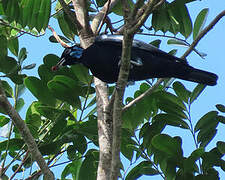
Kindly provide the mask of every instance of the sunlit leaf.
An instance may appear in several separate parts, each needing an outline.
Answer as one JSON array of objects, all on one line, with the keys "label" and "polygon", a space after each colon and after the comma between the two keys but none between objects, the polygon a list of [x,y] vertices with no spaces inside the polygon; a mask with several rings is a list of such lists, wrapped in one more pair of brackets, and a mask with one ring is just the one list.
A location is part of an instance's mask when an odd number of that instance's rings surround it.
[{"label": "sunlit leaf", "polygon": [[210,8],[206,8],[202,10],[201,11],[198,15],[195,21],[193,31],[193,40],[197,39],[196,38],[202,30],[204,26],[208,15],[209,9]]},{"label": "sunlit leaf", "polygon": [[19,45],[18,38],[13,38],[9,40],[8,41],[8,47],[11,52],[16,56],[18,56]]},{"label": "sunlit leaf", "polygon": [[162,40],[159,39],[155,40],[149,43],[152,45],[158,48],[160,47],[161,41]]},{"label": "sunlit leaf", "polygon": [[225,106],[221,104],[217,104],[216,107],[220,112],[225,113]]},{"label": "sunlit leaf", "polygon": [[225,154],[225,142],[221,141],[219,141],[216,143],[218,150],[219,148],[220,153]]},{"label": "sunlit leaf", "polygon": [[194,89],[191,94],[190,101],[191,104],[194,100],[196,100],[199,95],[201,94],[204,89],[205,89],[206,85],[200,84],[198,84]]},{"label": "sunlit leaf", "polygon": [[44,103],[49,105],[53,105],[54,106],[56,102],[56,100],[45,85],[43,83],[40,79],[30,76],[32,77],[29,77],[25,78],[24,82],[26,86],[32,93],[37,99]]},{"label": "sunlit leaf", "polygon": [[22,50],[21,48],[18,56],[18,60],[21,65],[23,62],[27,57],[27,52],[26,48],[22,48]]},{"label": "sunlit leaf", "polygon": [[180,40],[174,39],[169,39],[167,42],[167,44],[171,45],[170,44],[174,45],[178,45],[188,47],[188,44],[185,42]]},{"label": "sunlit leaf", "polygon": [[152,168],[152,162],[148,161],[142,161],[131,170],[126,177],[126,179],[124,180],[135,180],[143,175],[156,175],[160,173],[156,170],[157,169]]},{"label": "sunlit leaf", "polygon": [[181,83],[177,81],[173,83],[173,88],[178,97],[179,98],[185,102],[188,103],[188,102],[191,92],[185,88],[185,86]]},{"label": "sunlit leaf", "polygon": [[[99,152],[98,151],[93,149],[91,149],[86,153],[85,157],[84,161],[83,161],[81,166],[80,169],[79,174],[79,178],[81,179],[96,180],[97,175],[96,172],[97,172],[98,160],[100,159],[96,158],[95,154]],[[88,168],[88,172],[87,170]]]},{"label": "sunlit leaf", "polygon": [[217,118],[216,119],[218,112],[216,111],[211,111],[209,112],[202,117],[200,119],[195,126],[194,131],[195,129],[195,133],[196,132],[200,130],[205,131],[205,130],[209,130],[214,128],[218,125],[218,121],[219,122]]},{"label": "sunlit leaf", "polygon": [[181,157],[183,153],[181,146],[181,144],[174,138],[173,138],[166,134],[161,134],[154,136],[152,140],[152,144],[155,148],[160,150],[161,151],[162,151],[170,156],[177,156],[177,158]]}]

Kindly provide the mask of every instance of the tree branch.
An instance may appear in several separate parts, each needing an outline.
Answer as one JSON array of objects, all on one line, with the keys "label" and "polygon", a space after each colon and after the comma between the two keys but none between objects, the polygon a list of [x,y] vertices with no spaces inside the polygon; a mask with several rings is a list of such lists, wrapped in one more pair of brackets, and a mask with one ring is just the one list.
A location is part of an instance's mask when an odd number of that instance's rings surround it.
[{"label": "tree branch", "polygon": [[129,26],[131,22],[129,18],[130,8],[127,1],[123,0],[122,3],[124,15],[125,22],[124,37],[123,35],[122,47],[121,64],[118,79],[116,85],[115,96],[113,107],[113,138],[112,151],[111,172],[110,180],[117,180],[119,175],[120,166],[120,154],[121,136],[122,118],[122,114],[123,98],[129,74],[130,66],[131,49],[132,45],[133,39],[134,34],[128,33]]},{"label": "tree branch", "polygon": [[106,1],[109,2],[107,4],[107,8],[104,14],[103,19],[101,22],[101,25],[100,25],[96,34],[99,34],[106,20],[108,12],[109,12],[109,8],[111,1],[111,0]]},{"label": "tree branch", "polygon": [[123,99],[125,88],[127,84],[128,74],[129,76],[130,62],[130,58],[132,43],[133,36],[125,33],[123,39],[123,45],[121,61],[121,65],[118,80],[116,85],[115,98],[113,106],[113,138],[112,153],[111,174],[111,180],[117,180],[118,178],[120,166],[119,167],[120,161],[120,152],[121,136],[122,116],[122,111]]},{"label": "tree branch", "polygon": [[15,125],[18,129],[23,139],[27,145],[29,150],[32,155],[32,156],[36,161],[38,164],[43,174],[44,174],[44,178],[51,180],[54,180],[54,175],[50,170],[47,165],[39,150],[35,141],[30,132],[30,131],[18,113],[11,105],[6,97],[4,90],[2,87],[2,84],[0,79],[0,104],[1,108],[5,111],[12,120]]},{"label": "tree branch", "polygon": [[84,48],[86,48],[92,44],[94,39],[93,33],[91,28],[89,24],[89,19],[88,12],[87,1],[85,0],[72,0],[75,11],[77,21],[78,21],[82,28],[78,29],[78,34],[80,38],[81,46]]},{"label": "tree branch", "polygon": [[[119,0],[113,0],[108,0],[103,7],[94,18],[91,25],[92,30],[95,35],[98,31],[98,27],[99,29],[100,23],[103,21],[105,14],[106,16],[108,11],[109,13],[111,9],[115,6],[118,1]],[[110,5],[109,2],[109,1],[110,1]]]},{"label": "tree branch", "polygon": [[219,14],[218,14],[210,24],[202,30],[194,41],[188,49],[181,58],[183,59],[184,58],[188,56],[198,43],[214,26],[224,15],[225,17],[225,10],[224,10]]},{"label": "tree branch", "polygon": [[109,109],[106,108],[109,102],[108,97],[108,89],[106,83],[104,83],[95,77],[94,79],[96,91],[97,108],[98,120],[98,134],[100,154],[98,167],[97,178],[99,180],[109,179],[110,175],[110,171],[111,165],[110,163],[112,159],[112,154],[111,150],[112,144],[112,114]]},{"label": "tree branch", "polygon": [[75,29],[76,27],[79,32],[82,28],[81,24],[80,23],[77,19],[76,14],[75,14],[71,12],[69,7],[68,6],[65,2],[64,0],[59,0],[60,3],[63,9],[63,10],[68,16],[71,21],[71,22],[74,26]]},{"label": "tree branch", "polygon": [[52,31],[53,35],[57,41],[58,42],[60,43],[62,47],[66,48],[71,47],[62,40],[61,39],[57,34],[54,29],[50,26],[47,27]]},{"label": "tree branch", "polygon": [[142,5],[144,6],[140,9],[144,10],[143,14],[140,16],[134,24],[131,25],[133,25],[131,29],[129,30],[130,32],[128,33],[134,33],[138,31],[138,30],[144,23],[147,19],[154,9],[161,5],[165,0],[150,0],[146,3],[148,4]]},{"label": "tree branch", "polygon": [[123,111],[125,111],[135,104],[137,103],[147,96],[153,93],[165,79],[164,78],[160,78],[152,87],[142,94],[133,100],[125,106],[123,107]]}]

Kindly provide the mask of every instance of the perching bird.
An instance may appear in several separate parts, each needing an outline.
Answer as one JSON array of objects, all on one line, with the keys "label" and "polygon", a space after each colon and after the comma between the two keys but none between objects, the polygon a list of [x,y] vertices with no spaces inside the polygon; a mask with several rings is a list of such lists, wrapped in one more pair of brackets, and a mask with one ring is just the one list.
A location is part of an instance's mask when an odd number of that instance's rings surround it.
[{"label": "perching bird", "polygon": [[[194,82],[200,83],[212,86],[216,84],[218,77],[216,74],[193,68],[192,66],[188,65],[186,61],[166,53],[151,45],[138,40],[133,40],[133,43],[131,53],[131,61],[130,70],[129,74],[128,81],[134,81],[145,80],[151,78],[172,78],[172,77]],[[102,36],[97,36],[94,43],[86,49],[83,49],[77,46],[76,45],[65,49],[58,64],[51,69],[56,70],[61,66],[71,65],[80,63],[90,69],[93,75],[107,83],[113,83],[117,81],[120,67],[120,63],[122,50],[122,42],[123,36],[119,35],[100,35]]]}]

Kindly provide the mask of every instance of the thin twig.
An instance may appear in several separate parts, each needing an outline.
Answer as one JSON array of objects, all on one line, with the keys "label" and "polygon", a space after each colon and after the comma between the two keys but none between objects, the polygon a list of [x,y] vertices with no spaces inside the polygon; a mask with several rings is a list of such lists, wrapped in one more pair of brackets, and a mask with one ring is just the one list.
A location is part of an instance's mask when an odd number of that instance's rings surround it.
[{"label": "thin twig", "polygon": [[186,58],[191,52],[202,38],[209,32],[220,19],[224,16],[225,16],[225,10],[224,10],[216,16],[212,22],[199,33],[197,37],[193,42],[189,48],[183,55],[181,58],[182,59]]},{"label": "thin twig", "polygon": [[19,37],[25,34],[26,34],[30,35],[34,37],[39,37],[45,35],[45,33],[37,35],[31,33],[18,28],[11,25],[4,21],[5,20],[0,19],[0,25],[6,26],[16,30],[16,32],[17,30],[20,35],[16,36]]},{"label": "thin twig", "polygon": [[125,111],[132,106],[143,99],[144,97],[153,93],[159,86],[164,80],[164,78],[160,78],[152,87],[145,92],[139,96],[123,107],[123,111]]},{"label": "thin twig", "polygon": [[[178,38],[175,36],[171,36],[163,34],[165,35],[163,35],[152,33],[135,33],[141,35],[146,35],[160,37],[167,38],[176,39],[176,40],[184,42],[186,45],[186,46],[190,47],[192,45],[185,40],[185,39]],[[193,51],[197,54],[202,58],[204,57],[194,48]]]},{"label": "thin twig", "polygon": [[52,31],[53,35],[57,41],[58,42],[62,45],[62,47],[66,48],[71,47],[62,40],[61,39],[57,34],[53,28],[49,25],[48,28]]},{"label": "thin twig", "polygon": [[106,20],[107,14],[108,16],[109,9],[111,2],[111,0],[108,0],[107,3],[107,7],[105,13],[104,11],[103,21],[102,19],[101,24],[97,32],[98,35],[101,30]]},{"label": "thin twig", "polygon": [[107,11],[109,12],[116,4],[119,1],[117,0],[111,0],[110,4],[109,5],[107,1],[102,8],[97,14],[93,20],[91,26],[92,30],[94,34],[97,34],[99,26],[100,26],[100,24],[102,21]]},{"label": "thin twig", "polygon": [[29,153],[29,151],[27,151],[21,163],[14,172],[12,176],[11,175],[10,180],[12,180],[16,174],[17,174],[24,164],[28,157]]}]

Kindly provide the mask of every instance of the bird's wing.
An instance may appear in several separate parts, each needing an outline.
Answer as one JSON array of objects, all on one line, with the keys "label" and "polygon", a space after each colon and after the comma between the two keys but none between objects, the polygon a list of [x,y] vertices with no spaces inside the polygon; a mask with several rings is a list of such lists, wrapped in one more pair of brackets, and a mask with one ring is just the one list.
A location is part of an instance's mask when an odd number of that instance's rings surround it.
[{"label": "bird's wing", "polygon": [[[139,40],[134,39],[133,42],[132,47],[135,48],[143,49],[143,50],[157,54],[161,56],[168,57],[168,59],[172,60],[177,62],[178,61],[182,63],[187,63],[186,61],[178,58],[174,56],[174,57],[163,51],[157,48],[150,44],[145,43]],[[95,40],[95,43],[101,43],[111,44],[119,46],[122,46],[123,35],[104,35],[97,36]]]}]

